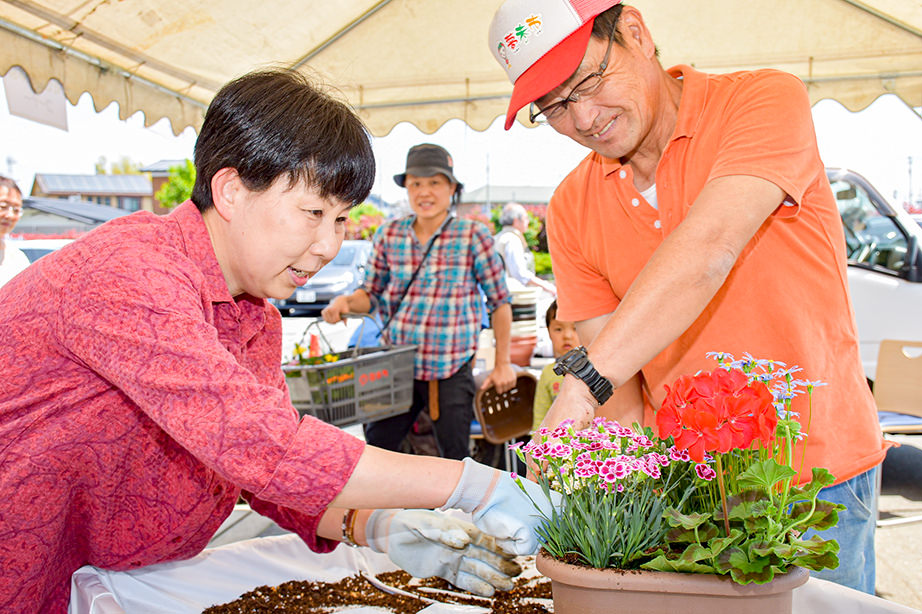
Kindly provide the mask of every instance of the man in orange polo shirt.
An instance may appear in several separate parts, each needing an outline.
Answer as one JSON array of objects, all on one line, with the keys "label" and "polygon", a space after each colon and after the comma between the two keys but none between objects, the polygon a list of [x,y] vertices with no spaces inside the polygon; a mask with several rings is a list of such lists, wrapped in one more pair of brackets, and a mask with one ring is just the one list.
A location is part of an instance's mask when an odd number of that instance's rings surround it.
[{"label": "man in orange polo shirt", "polygon": [[837,210],[818,151],[806,88],[795,76],[769,70],[710,76],[683,65],[664,70],[641,13],[617,0],[507,0],[495,15],[490,32],[491,49],[515,86],[505,121],[507,130],[526,104],[533,122],[543,122],[593,151],[558,187],[548,207],[548,235],[558,289],[559,318],[575,322],[593,369],[579,369],[580,377],[568,374],[543,424],[550,427],[568,418],[584,424],[596,413],[651,425],[653,412],[676,377],[716,366],[706,355],[710,350],[772,359],[802,367],[804,375],[830,384],[814,394],[805,467],[826,466],[838,479],[820,497],[847,505],[837,527],[823,534],[840,542],[840,568],[817,575],[873,594],[877,472],[886,450],[859,358],[856,330],[847,289],[844,240]]}]

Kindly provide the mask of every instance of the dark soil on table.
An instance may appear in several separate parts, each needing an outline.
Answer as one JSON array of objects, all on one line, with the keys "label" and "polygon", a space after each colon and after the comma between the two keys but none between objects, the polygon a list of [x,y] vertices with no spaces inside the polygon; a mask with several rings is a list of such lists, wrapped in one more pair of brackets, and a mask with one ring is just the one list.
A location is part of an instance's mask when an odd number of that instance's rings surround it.
[{"label": "dark soil on table", "polygon": [[[360,576],[351,576],[335,583],[299,581],[291,581],[275,587],[263,586],[244,594],[233,602],[208,608],[202,614],[266,614],[270,613],[313,614],[329,614],[339,607],[364,605],[388,609],[396,614],[415,614],[430,604],[426,601],[404,596],[390,594],[378,589]],[[423,587],[462,592],[443,580],[436,578],[418,580],[401,571],[380,574],[376,577],[385,584],[438,601],[481,606],[500,614],[548,614],[552,611],[538,603],[532,603],[531,599],[551,599],[551,585],[549,580],[542,578],[518,579],[511,591],[499,591],[490,599],[480,598],[472,595],[468,598],[457,598],[449,595],[420,592],[418,588]]]}]

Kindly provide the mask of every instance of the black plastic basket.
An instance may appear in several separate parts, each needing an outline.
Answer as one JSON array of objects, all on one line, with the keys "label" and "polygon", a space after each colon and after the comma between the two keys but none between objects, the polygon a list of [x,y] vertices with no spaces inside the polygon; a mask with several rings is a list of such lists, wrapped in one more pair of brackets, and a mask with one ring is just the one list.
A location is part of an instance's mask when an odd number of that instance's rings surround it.
[{"label": "black plastic basket", "polygon": [[[411,406],[413,390],[413,370],[416,345],[393,346],[384,337],[385,345],[371,348],[356,348],[340,352],[327,351],[313,364],[283,365],[292,403],[301,415],[310,415],[336,426],[370,422],[407,412]],[[327,349],[331,347],[320,329],[318,321],[314,321],[306,328],[300,344],[315,326]]]}]

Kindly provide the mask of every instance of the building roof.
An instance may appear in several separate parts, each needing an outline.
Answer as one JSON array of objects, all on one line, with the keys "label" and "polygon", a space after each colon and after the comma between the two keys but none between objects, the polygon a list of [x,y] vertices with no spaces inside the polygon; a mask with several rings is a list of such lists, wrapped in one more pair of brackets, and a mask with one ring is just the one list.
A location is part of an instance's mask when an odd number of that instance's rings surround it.
[{"label": "building roof", "polygon": [[74,175],[37,173],[35,177],[35,185],[32,191],[51,195],[55,194],[68,195],[72,194],[87,195],[140,196],[152,196],[152,184],[147,176],[135,174],[93,175]]},{"label": "building roof", "polygon": [[23,208],[28,208],[70,219],[85,224],[96,225],[131,213],[125,210],[84,201],[76,201],[52,198],[44,198],[28,196],[23,199]]},{"label": "building roof", "polygon": [[170,169],[170,168],[184,164],[185,160],[179,160],[164,159],[138,169],[142,172],[149,172],[153,174],[168,174]]},{"label": "building roof", "polygon": [[483,203],[504,204],[511,201],[528,204],[533,203],[547,203],[556,188],[552,186],[508,186],[488,185],[463,193],[461,199],[462,203]]}]

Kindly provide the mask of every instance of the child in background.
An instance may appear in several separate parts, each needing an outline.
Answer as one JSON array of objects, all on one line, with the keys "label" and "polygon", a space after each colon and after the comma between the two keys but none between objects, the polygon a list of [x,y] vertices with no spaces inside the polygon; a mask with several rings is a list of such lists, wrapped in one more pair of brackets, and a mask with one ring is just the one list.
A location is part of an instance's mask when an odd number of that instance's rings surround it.
[{"label": "child in background", "polygon": [[[536,389],[533,407],[533,423],[532,430],[537,430],[558,393],[563,376],[556,374],[553,370],[554,362],[545,366],[541,373]],[[553,354],[556,359],[571,349],[579,345],[579,340],[574,323],[556,320],[557,304],[556,299],[548,307],[545,318],[548,332],[552,345]]]}]

